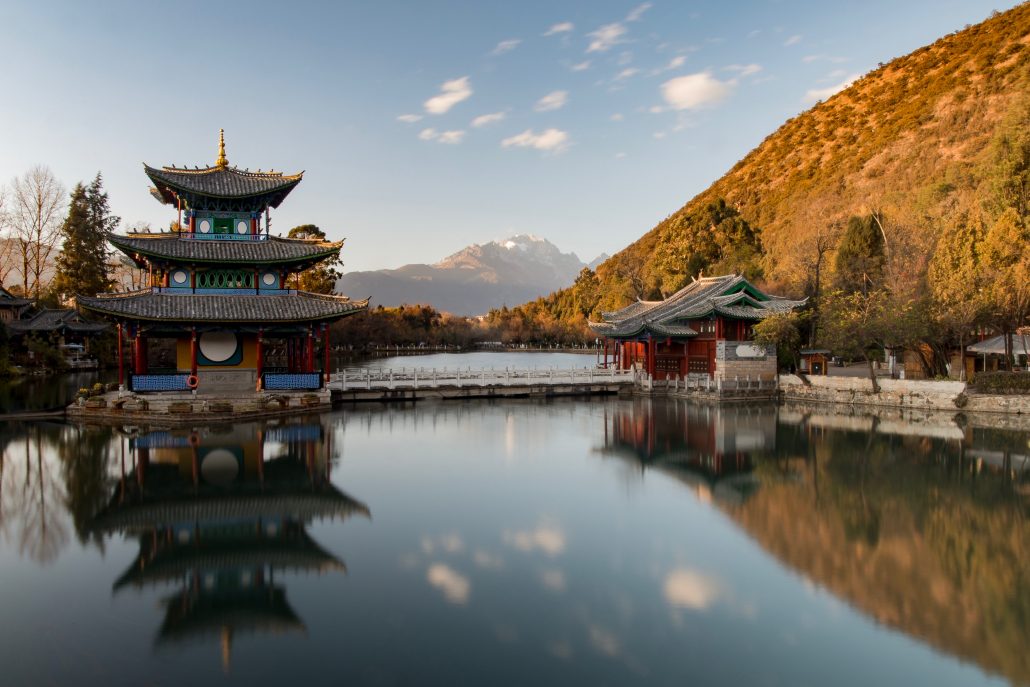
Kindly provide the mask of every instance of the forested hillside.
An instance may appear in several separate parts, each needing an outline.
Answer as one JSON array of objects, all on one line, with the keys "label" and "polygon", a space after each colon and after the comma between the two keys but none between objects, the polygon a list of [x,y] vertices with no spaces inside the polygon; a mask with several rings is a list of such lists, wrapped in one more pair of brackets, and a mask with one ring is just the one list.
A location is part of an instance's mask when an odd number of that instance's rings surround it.
[{"label": "forested hillside", "polygon": [[[699,273],[741,272],[788,296],[817,296],[835,283],[835,256],[851,220],[864,218],[875,226],[881,244],[872,248],[885,258],[880,270],[882,286],[896,295],[903,290],[942,323],[941,305],[964,296],[962,286],[947,282],[966,270],[1011,280],[1013,256],[988,255],[985,241],[992,230],[994,242],[1007,243],[1009,252],[1026,246],[1030,158],[1030,4],[1023,4],[884,64],[835,95],[785,123],[715,183],[590,274],[582,274],[577,285],[524,307],[572,323],[640,299],[671,294]],[[1025,303],[1001,326],[1025,324]],[[970,321],[987,317],[995,306],[987,303],[976,313],[958,318]],[[1005,262],[1008,272],[987,269],[989,258]],[[965,242],[979,246],[967,255],[957,255]]]}]

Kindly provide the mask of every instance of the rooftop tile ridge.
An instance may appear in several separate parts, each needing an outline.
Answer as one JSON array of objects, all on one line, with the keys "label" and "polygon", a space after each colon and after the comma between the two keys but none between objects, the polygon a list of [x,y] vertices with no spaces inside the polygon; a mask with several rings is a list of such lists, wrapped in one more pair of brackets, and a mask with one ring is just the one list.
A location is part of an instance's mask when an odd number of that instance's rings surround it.
[{"label": "rooftop tile ridge", "polygon": [[76,300],[81,298],[101,300],[115,300],[154,294],[153,288],[147,286],[147,288],[128,291],[96,294],[95,296],[87,296],[79,294],[75,296]]},{"label": "rooftop tile ridge", "polygon": [[301,179],[306,169],[297,173],[289,174],[272,169],[265,171],[259,169],[252,172],[249,168],[241,169],[235,166],[220,166],[216,165],[204,167],[179,167],[172,165],[166,165],[159,168],[151,166],[144,162],[144,167],[151,171],[201,176],[220,172],[231,172],[243,176],[264,179],[272,178],[288,180]]}]

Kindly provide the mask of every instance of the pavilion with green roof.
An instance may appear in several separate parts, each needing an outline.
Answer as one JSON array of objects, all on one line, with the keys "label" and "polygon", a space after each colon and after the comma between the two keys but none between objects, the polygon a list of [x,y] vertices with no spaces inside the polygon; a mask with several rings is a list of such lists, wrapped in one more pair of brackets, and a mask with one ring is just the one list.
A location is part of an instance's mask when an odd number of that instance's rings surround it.
[{"label": "pavilion with green roof", "polygon": [[[368,300],[353,301],[345,296],[316,294],[289,287],[292,276],[338,256],[343,243],[313,239],[285,239],[269,235],[270,209],[277,208],[302,179],[303,173],[288,175],[280,172],[242,170],[229,164],[225,154],[224,134],[220,133],[218,159],[212,167],[192,168],[143,166],[158,201],[176,207],[179,231],[109,235],[108,241],[148,275],[148,287],[137,291],[76,298],[81,308],[117,322],[119,341],[119,381],[135,392],[177,391],[278,390],[311,390],[323,387],[329,376],[329,324],[367,309]],[[175,369],[150,369],[147,343],[156,338],[175,339]],[[270,343],[284,351],[286,365],[271,369],[265,361]],[[132,346],[127,374],[122,342],[126,337]],[[322,355],[316,357],[316,341],[321,341]]]}]

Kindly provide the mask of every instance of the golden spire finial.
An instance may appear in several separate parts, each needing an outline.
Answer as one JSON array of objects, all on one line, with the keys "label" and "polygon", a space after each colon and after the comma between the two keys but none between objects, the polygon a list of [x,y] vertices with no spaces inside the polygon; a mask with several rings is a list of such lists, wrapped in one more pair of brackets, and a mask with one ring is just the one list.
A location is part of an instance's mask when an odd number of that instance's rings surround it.
[{"label": "golden spire finial", "polygon": [[224,129],[219,129],[219,150],[218,157],[216,161],[216,166],[223,168],[228,166],[228,161],[225,154]]}]

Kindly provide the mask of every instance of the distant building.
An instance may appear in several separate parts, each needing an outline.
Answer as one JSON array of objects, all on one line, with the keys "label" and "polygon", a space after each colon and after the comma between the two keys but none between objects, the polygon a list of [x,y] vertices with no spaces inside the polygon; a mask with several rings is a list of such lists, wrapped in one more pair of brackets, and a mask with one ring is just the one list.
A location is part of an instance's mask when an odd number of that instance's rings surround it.
[{"label": "distant building", "polygon": [[31,308],[33,304],[33,300],[16,296],[0,285],[0,323],[9,323],[21,319]]},{"label": "distant building", "polygon": [[703,375],[718,379],[746,378],[769,379],[777,372],[775,347],[754,345],[753,325],[770,315],[789,312],[803,305],[807,300],[792,300],[764,293],[739,274],[696,279],[675,294],[662,301],[639,301],[617,311],[602,314],[603,322],[590,323],[590,327],[603,338],[606,365],[610,351],[613,357],[611,363],[620,369],[637,368],[657,379]]},{"label": "distant building", "polygon": [[[242,170],[229,165],[225,155],[224,138],[220,137],[218,158],[214,166],[200,168],[144,167],[155,187],[150,190],[159,201],[177,207],[180,231],[109,236],[109,241],[149,276],[149,287],[132,292],[77,298],[81,307],[118,322],[120,380],[126,381],[121,341],[127,336],[132,345],[130,387],[133,391],[180,391],[193,388],[209,391],[253,389],[299,390],[320,388],[328,373],[329,323],[367,309],[367,301],[354,302],[343,296],[314,294],[289,288],[289,277],[338,255],[343,243],[309,239],[286,239],[269,236],[269,208],[277,208],[301,180],[302,174]],[[147,344],[153,337],[175,340],[175,370],[149,370]],[[269,343],[286,350],[284,369],[268,369],[264,361]],[[316,338],[321,339],[324,357],[321,372],[316,363]]]}]

